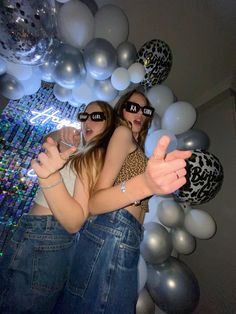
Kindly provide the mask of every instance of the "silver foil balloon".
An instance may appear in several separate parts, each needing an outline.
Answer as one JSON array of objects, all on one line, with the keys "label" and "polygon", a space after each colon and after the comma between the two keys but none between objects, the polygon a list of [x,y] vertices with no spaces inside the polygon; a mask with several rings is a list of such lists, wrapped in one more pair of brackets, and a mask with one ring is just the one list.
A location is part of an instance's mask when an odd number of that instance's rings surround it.
[{"label": "silver foil balloon", "polygon": [[100,38],[94,38],[87,44],[84,50],[84,58],[87,71],[94,79],[99,80],[104,80],[110,77],[115,69],[117,64],[117,53],[115,49],[110,42],[104,39]]},{"label": "silver foil balloon", "polygon": [[115,99],[118,94],[118,91],[112,86],[110,78],[105,80],[96,80],[94,85],[94,89],[95,93],[99,100],[100,99],[101,99],[105,101],[111,101]]},{"label": "silver foil balloon", "polygon": [[10,61],[17,63],[33,65],[42,63],[45,56],[53,43],[53,39],[55,35],[56,31],[55,2],[52,0],[6,0],[1,1],[0,12],[0,55]]},{"label": "silver foil balloon", "polygon": [[181,206],[176,202],[171,200],[163,200],[159,205],[157,214],[159,219],[161,223],[167,227],[171,227],[171,228],[179,226],[183,224],[185,215],[183,210]]},{"label": "silver foil balloon", "polygon": [[148,265],[148,273],[147,288],[151,296],[160,309],[168,313],[176,313],[187,314],[192,313],[198,304],[200,295],[200,291],[198,282],[195,276],[191,270],[186,264],[174,257],[170,257],[167,261],[159,265]]},{"label": "silver foil balloon", "polygon": [[210,140],[208,136],[204,131],[197,129],[191,129],[181,134],[177,135],[177,149],[182,150],[192,150],[199,149],[206,150],[208,149],[210,144]]},{"label": "silver foil balloon", "polygon": [[69,101],[71,99],[72,91],[71,89],[68,89],[61,86],[57,84],[54,84],[53,91],[54,95],[59,101],[64,102]]},{"label": "silver foil balloon", "polygon": [[117,47],[117,54],[118,58],[117,60],[118,66],[122,67],[127,68],[133,63],[134,63],[136,59],[137,51],[135,45],[130,42],[126,41],[122,43]]},{"label": "silver foil balloon", "polygon": [[53,73],[53,77],[56,83],[66,88],[70,89],[77,85],[80,85],[84,80],[86,76],[86,72],[83,59],[83,56],[79,49],[65,44],[61,44],[56,50],[54,54],[55,58],[55,64]]},{"label": "silver foil balloon", "polygon": [[5,97],[13,100],[17,100],[23,97],[24,95],[24,88],[20,81],[11,75],[7,73],[1,76],[0,77],[0,94],[1,94]]},{"label": "silver foil balloon", "polygon": [[136,306],[136,314],[154,314],[155,312],[155,305],[150,295],[146,289],[144,288],[140,291],[138,299]]},{"label": "silver foil balloon", "polygon": [[146,261],[152,264],[154,264],[163,263],[170,255],[172,250],[172,246],[171,237],[168,231],[161,224],[154,222],[150,222],[144,225],[145,230],[144,233],[144,237],[141,243],[140,249],[143,257]]},{"label": "silver foil balloon", "polygon": [[173,247],[178,253],[183,254],[192,254],[196,247],[196,241],[194,237],[188,232],[184,229],[181,228],[171,229],[171,234]]}]

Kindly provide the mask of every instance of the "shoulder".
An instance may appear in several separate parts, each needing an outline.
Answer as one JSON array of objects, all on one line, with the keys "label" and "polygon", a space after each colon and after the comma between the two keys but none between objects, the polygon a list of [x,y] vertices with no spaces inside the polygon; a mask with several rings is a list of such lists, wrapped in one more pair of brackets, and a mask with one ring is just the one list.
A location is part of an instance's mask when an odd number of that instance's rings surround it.
[{"label": "shoulder", "polygon": [[115,130],[113,134],[114,137],[124,138],[128,139],[132,139],[132,133],[131,129],[127,128],[129,127],[123,126],[118,126]]}]

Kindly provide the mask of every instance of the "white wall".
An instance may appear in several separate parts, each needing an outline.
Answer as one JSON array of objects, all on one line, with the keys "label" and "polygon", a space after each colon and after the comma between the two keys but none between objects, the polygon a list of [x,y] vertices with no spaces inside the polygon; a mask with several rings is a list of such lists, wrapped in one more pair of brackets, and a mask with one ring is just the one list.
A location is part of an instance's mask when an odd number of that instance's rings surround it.
[{"label": "white wall", "polygon": [[195,274],[199,282],[201,293],[201,297],[199,305],[194,313],[209,314],[230,314],[236,313],[236,228],[236,136],[235,93],[231,90],[227,90],[209,103],[198,108],[199,115],[195,127],[206,132],[211,140],[209,151],[220,159],[223,166],[225,176],[222,188],[215,198],[209,202],[196,207],[207,211],[215,220],[217,224],[217,233],[212,239],[206,240],[198,240],[196,251],[188,256],[180,256],[180,259],[186,262]]}]

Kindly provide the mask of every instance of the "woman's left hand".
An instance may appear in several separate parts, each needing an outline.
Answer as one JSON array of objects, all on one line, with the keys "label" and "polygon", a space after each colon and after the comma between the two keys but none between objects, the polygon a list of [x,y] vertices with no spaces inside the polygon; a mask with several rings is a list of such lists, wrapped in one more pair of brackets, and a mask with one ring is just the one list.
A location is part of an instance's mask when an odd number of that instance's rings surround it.
[{"label": "woman's left hand", "polygon": [[38,155],[37,159],[32,160],[31,162],[31,166],[32,168],[35,172],[38,177],[44,179],[48,178],[48,177],[61,169],[65,164],[68,160],[71,155],[76,151],[76,147],[71,147],[63,152],[64,153],[60,153],[57,147],[57,142],[55,142],[52,138],[48,137],[46,141],[43,145],[42,147],[46,150],[46,152],[42,152]]},{"label": "woman's left hand", "polygon": [[148,162],[145,173],[146,183],[148,187],[149,187],[153,194],[163,195],[170,194],[174,192],[181,187],[186,183],[186,163],[185,159],[189,158],[193,152],[189,151],[182,151],[176,150],[167,154],[167,149],[171,139],[167,136],[163,136],[159,141],[151,157]]}]

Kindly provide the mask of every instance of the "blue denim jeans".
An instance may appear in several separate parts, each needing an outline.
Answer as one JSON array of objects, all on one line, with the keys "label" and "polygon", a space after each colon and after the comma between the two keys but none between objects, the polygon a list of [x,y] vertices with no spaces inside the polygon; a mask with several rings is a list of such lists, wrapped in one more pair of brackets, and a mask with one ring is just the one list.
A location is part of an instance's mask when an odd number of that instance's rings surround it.
[{"label": "blue denim jeans", "polygon": [[122,209],[109,213],[104,214],[88,219],[80,233],[80,237],[76,247],[75,254],[73,258],[71,270],[68,282],[63,296],[57,304],[56,313],[68,313],[73,314],[77,313],[84,314],[131,314],[135,313],[136,304],[138,295],[138,263],[140,252],[140,243],[142,239],[143,231],[142,226],[127,210]]},{"label": "blue denim jeans", "polygon": [[45,216],[23,215],[20,220],[17,228],[8,244],[0,263],[0,313],[18,314],[19,313],[50,313],[59,295],[63,289],[68,278],[68,273],[75,241],[74,240],[75,236],[68,233],[56,220],[53,216]]}]

